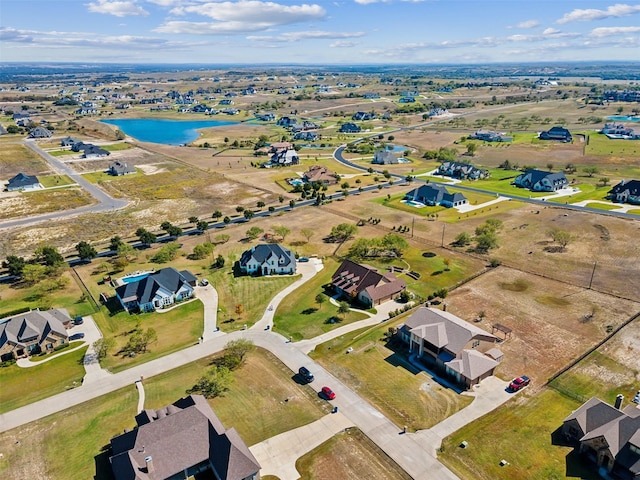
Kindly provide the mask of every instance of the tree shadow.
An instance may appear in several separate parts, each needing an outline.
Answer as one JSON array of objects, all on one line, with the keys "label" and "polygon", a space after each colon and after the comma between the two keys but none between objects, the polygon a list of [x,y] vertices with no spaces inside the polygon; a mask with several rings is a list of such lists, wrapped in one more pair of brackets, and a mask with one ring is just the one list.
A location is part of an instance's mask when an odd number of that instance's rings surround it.
[{"label": "tree shadow", "polygon": [[561,253],[565,251],[564,247],[556,245],[554,246],[547,246],[543,249],[545,252],[552,253]]},{"label": "tree shadow", "polygon": [[96,473],[93,480],[114,480],[114,479],[109,459],[111,451],[110,445],[104,445],[101,449],[101,453],[95,456],[94,455],[94,460]]},{"label": "tree shadow", "polygon": [[318,308],[316,308],[310,307],[312,308],[308,308],[302,311],[301,313],[305,315],[309,315],[314,313],[318,311]]},{"label": "tree shadow", "polygon": [[444,272],[441,270],[437,271],[435,271],[431,273],[431,276],[437,276],[442,274]]},{"label": "tree shadow", "polygon": [[437,256],[437,254],[432,252],[423,252],[422,255],[425,258],[432,258],[436,256]]}]

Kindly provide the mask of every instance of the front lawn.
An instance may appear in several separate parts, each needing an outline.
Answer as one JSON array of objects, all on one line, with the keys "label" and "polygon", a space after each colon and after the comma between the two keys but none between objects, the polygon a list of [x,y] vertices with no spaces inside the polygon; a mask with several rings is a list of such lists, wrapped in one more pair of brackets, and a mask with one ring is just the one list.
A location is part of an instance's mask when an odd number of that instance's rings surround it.
[{"label": "front lawn", "polygon": [[[82,361],[87,348],[82,348],[73,352],[62,354],[63,350],[58,357],[42,364],[27,368],[23,368],[16,365],[0,368],[0,413],[6,412],[64,391],[74,386],[74,381],[79,386],[85,373]],[[35,356],[34,360],[45,360],[47,356]]]},{"label": "front lawn", "polygon": [[51,175],[47,176],[39,176],[38,179],[45,188],[58,187],[69,185],[74,185],[75,183],[71,178],[66,175]]},{"label": "front lawn", "polygon": [[[417,369],[406,361],[405,348],[401,342],[393,343],[393,349],[385,337],[390,327],[395,327],[407,318],[403,317],[378,325],[345,334],[340,337],[317,346],[310,356],[336,375],[342,381],[381,411],[400,428],[406,425],[412,430],[429,428],[471,403],[471,397],[460,395],[448,388],[441,385],[425,372]],[[346,354],[348,348],[353,350]]]},{"label": "front lawn", "polygon": [[[325,290],[325,285],[330,284],[332,275],[337,269],[339,265],[338,261],[327,256],[323,261],[324,267],[316,276],[291,293],[280,303],[274,318],[274,330],[287,337],[292,337],[294,341],[314,337],[343,325],[367,318],[363,313],[351,311],[340,318],[337,313],[338,307],[330,303],[331,291]],[[323,295],[324,301],[321,305],[314,300],[318,294]]]}]

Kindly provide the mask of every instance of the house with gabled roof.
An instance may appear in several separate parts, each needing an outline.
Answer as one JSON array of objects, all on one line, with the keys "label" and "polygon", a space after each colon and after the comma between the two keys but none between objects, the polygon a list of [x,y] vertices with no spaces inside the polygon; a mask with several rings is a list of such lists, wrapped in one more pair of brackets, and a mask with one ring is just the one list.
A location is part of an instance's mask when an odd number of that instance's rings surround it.
[{"label": "house with gabled roof", "polygon": [[427,206],[432,206],[441,205],[447,207],[457,207],[468,203],[466,198],[461,192],[451,193],[445,187],[441,185],[425,184],[410,191],[404,196],[405,200],[420,203]]},{"label": "house with gabled roof", "polygon": [[6,191],[29,191],[36,190],[44,188],[36,176],[32,175],[27,175],[23,173],[19,173],[7,181]]},{"label": "house with gabled roof", "polygon": [[475,180],[489,177],[489,170],[484,170],[476,167],[469,163],[450,161],[443,161],[436,171],[436,174],[459,179],[466,179]]},{"label": "house with gabled roof", "polygon": [[60,141],[60,145],[63,147],[71,147],[75,144],[80,142],[80,140],[67,136]]},{"label": "house with gabled roof", "polygon": [[296,270],[296,260],[295,256],[291,251],[280,245],[275,244],[259,244],[244,252],[239,261],[239,268],[242,273],[261,276],[279,274],[295,274]]},{"label": "house with gabled roof", "polygon": [[532,169],[525,172],[517,176],[513,182],[515,186],[528,189],[537,192],[554,192],[568,187],[568,180],[563,172],[558,172],[554,173],[540,170]]},{"label": "house with gabled roof", "polygon": [[569,130],[563,127],[559,126],[554,126],[549,130],[540,132],[538,138],[542,140],[558,140],[567,143],[572,141],[572,136]]},{"label": "house with gabled roof", "polygon": [[503,355],[495,346],[498,338],[482,329],[448,312],[433,308],[421,307],[412,314],[397,330],[399,337],[409,345],[409,350],[429,366],[435,367],[456,380],[460,384],[469,387],[492,375]]},{"label": "house with gabled roof", "polygon": [[358,302],[370,308],[383,302],[397,298],[406,288],[406,284],[404,280],[397,278],[392,272],[380,273],[375,268],[346,259],[342,263],[333,275],[331,283],[334,290],[337,294]]},{"label": "house with gabled roof", "polygon": [[51,131],[44,127],[39,126],[32,129],[29,133],[29,138],[39,139],[40,138],[48,138],[52,137],[52,133]]},{"label": "house with gabled roof", "polygon": [[135,416],[136,424],[135,428],[111,439],[111,455],[109,459],[115,480],[184,480],[192,478],[214,478],[220,480],[259,480],[261,466],[234,428],[226,429],[202,395],[189,395],[163,408],[156,410],[145,410]]},{"label": "house with gabled roof", "polygon": [[68,343],[67,329],[72,326],[70,317],[63,310],[51,309],[46,311],[34,310],[11,317],[0,321],[0,361],[4,361],[32,355],[43,351],[48,352],[53,351],[56,346]]},{"label": "house with gabled roof", "polygon": [[304,181],[310,183],[319,182],[325,185],[332,185],[337,183],[339,178],[337,174],[327,168],[327,167],[319,165],[312,165],[309,169],[303,176]]},{"label": "house with gabled roof", "polygon": [[82,157],[88,159],[97,158],[101,158],[109,156],[112,153],[98,146],[91,144],[84,144],[83,153]]},{"label": "house with gabled roof", "polygon": [[136,168],[132,165],[130,165],[126,162],[123,163],[119,161],[116,161],[109,166],[108,173],[115,176],[119,176],[124,175],[136,173]]},{"label": "house with gabled roof", "polygon": [[178,271],[171,266],[152,273],[142,279],[121,285],[116,288],[116,295],[125,310],[130,312],[135,311],[150,312],[160,308],[164,308],[192,297],[196,283],[196,277],[187,270]]},{"label": "house with gabled roof", "polygon": [[593,397],[564,419],[561,431],[567,440],[575,445],[578,451],[587,461],[617,478],[640,480],[640,409],[633,405],[629,405],[622,409],[623,397],[619,396],[614,407],[597,398]]},{"label": "house with gabled roof", "polygon": [[342,124],[339,130],[340,133],[359,133],[361,132],[361,128],[357,125],[354,123],[348,122],[343,124]]},{"label": "house with gabled roof", "polygon": [[375,151],[372,163],[375,164],[387,165],[390,164],[399,164],[399,159],[391,151],[384,149]]},{"label": "house with gabled roof", "polygon": [[626,203],[636,205],[640,205],[640,180],[629,180],[631,181],[622,180],[607,193],[607,198],[615,202]]}]

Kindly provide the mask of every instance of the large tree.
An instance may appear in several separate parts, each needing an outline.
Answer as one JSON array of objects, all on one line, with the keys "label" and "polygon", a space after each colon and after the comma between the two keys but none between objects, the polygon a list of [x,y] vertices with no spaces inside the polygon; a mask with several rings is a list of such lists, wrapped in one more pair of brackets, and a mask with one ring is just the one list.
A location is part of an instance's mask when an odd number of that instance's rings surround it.
[{"label": "large tree", "polygon": [[352,224],[342,223],[333,227],[330,233],[330,237],[333,241],[340,242],[344,242],[357,233],[357,226]]},{"label": "large tree", "polygon": [[9,275],[20,277],[22,276],[23,270],[26,265],[26,262],[24,258],[13,255],[8,255],[6,260],[2,262],[2,267],[8,270]]},{"label": "large tree", "polygon": [[252,227],[246,231],[246,237],[251,240],[255,240],[256,239],[264,232],[262,228],[255,226]]},{"label": "large tree", "polygon": [[97,251],[92,245],[85,241],[81,241],[75,247],[78,253],[80,260],[85,261],[90,260],[94,258],[98,255]]},{"label": "large tree", "polygon": [[135,231],[136,236],[138,236],[140,243],[146,246],[150,246],[152,243],[156,242],[157,238],[155,234],[152,233],[141,227]]},{"label": "large tree", "polygon": [[203,376],[198,379],[193,387],[186,392],[190,394],[200,394],[207,398],[213,398],[224,395],[229,390],[233,380],[231,372],[226,366],[214,366],[207,371]]},{"label": "large tree", "polygon": [[285,226],[281,225],[275,225],[272,229],[276,235],[280,237],[283,242],[290,233],[290,229]]},{"label": "large tree", "polygon": [[42,246],[35,251],[35,255],[36,261],[50,267],[56,267],[61,266],[64,262],[64,258],[58,251],[56,247],[48,246]]}]

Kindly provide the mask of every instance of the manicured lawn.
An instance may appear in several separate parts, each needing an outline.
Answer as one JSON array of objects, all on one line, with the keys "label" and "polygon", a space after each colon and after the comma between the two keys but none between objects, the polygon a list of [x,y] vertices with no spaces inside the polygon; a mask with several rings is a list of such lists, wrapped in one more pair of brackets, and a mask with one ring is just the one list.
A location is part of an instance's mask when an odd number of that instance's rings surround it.
[{"label": "manicured lawn", "polygon": [[[122,311],[114,315],[105,312],[106,308],[104,306],[101,312],[93,316],[104,336],[114,338],[116,343],[109,355],[101,361],[102,367],[115,372],[140,364],[196,344],[203,331],[204,323],[204,308],[203,303],[196,299],[172,309],[164,313],[150,313],[132,314]],[[148,351],[132,357],[124,357],[118,353],[127,342],[130,335],[139,324],[142,331],[152,327],[156,332],[158,337],[157,341],[149,345]]]},{"label": "manicured lawn", "polygon": [[596,155],[609,156],[609,155],[626,157],[633,156],[637,157],[640,153],[640,141],[636,140],[631,140],[609,139],[604,134],[590,133],[588,145],[586,145],[585,152],[588,155]]},{"label": "manicured lawn", "polygon": [[[138,394],[132,385],[0,435],[0,450],[4,455],[0,462],[0,478],[19,470],[32,478],[49,478],[53,480],[84,480],[94,477],[99,480],[108,480],[108,453],[101,451],[111,438],[134,426]],[[329,403],[319,399],[312,387],[299,385],[291,379],[293,373],[267,352],[258,349],[250,355],[245,366],[233,373],[234,382],[225,396],[210,401],[213,409],[227,428],[235,427],[248,446],[283,432],[309,423],[329,412]],[[208,358],[145,380],[146,408],[161,408],[181,398],[212,361]],[[61,446],[65,446],[64,456],[60,452]]]},{"label": "manicured lawn", "polygon": [[376,445],[357,428],[351,428],[343,432],[339,433],[298,459],[296,463],[296,468],[301,474],[302,478],[310,480],[323,480],[361,478],[376,480],[408,480],[412,478],[394,462]]},{"label": "manicured lawn", "polygon": [[620,209],[620,205],[618,204],[605,204],[594,202],[590,203],[589,202],[586,206],[590,208],[591,208],[608,211],[612,210],[616,210]]},{"label": "manicured lawn", "polygon": [[83,177],[88,181],[92,183],[98,184],[102,182],[107,182],[116,181],[125,177],[130,178],[140,175],[144,175],[140,171],[136,169],[136,173],[129,174],[125,176],[116,177],[105,172],[94,172],[83,174]]},{"label": "manicured lawn", "polygon": [[[440,460],[460,477],[484,480],[538,479],[542,480],[568,478],[579,478],[588,480],[601,478],[593,471],[589,471],[574,455],[569,455],[571,448],[552,444],[552,432],[562,425],[562,420],[581,404],[552,390],[545,390],[537,396],[529,399],[525,402],[513,400],[466,426],[444,440],[439,455]],[[468,441],[468,447],[463,449],[459,447],[462,441]],[[499,466],[502,458],[510,463],[506,466]],[[519,395],[527,395],[526,391]]]},{"label": "manicured lawn", "polygon": [[[73,387],[74,380],[79,386],[85,373],[82,361],[86,348],[82,348],[76,351],[65,354],[59,354],[56,358],[39,365],[27,368],[23,368],[14,364],[0,369],[0,414],[56,394]],[[45,356],[35,356],[34,360],[44,360]]]},{"label": "manicured lawn", "polygon": [[75,184],[75,182],[69,177],[65,175],[50,175],[48,176],[39,176],[38,179],[45,188],[56,187]]},{"label": "manicured lawn", "polygon": [[[391,349],[385,338],[388,329],[402,323],[404,316],[383,324],[349,333],[318,346],[310,355],[384,413],[391,420],[401,428],[405,425],[412,430],[428,428],[438,423],[470,403],[472,398],[457,394],[452,390],[440,385],[427,373],[416,369],[405,360],[403,343],[394,343]],[[344,354],[348,348],[354,349],[348,354]]]},{"label": "manicured lawn", "polygon": [[[287,296],[279,306],[274,317],[274,329],[287,337],[292,337],[294,341],[313,337],[332,330],[342,325],[366,318],[364,314],[351,311],[338,321],[330,323],[329,319],[337,317],[338,307],[330,303],[331,292],[326,293],[323,287],[331,282],[331,277],[339,265],[338,261],[332,258],[327,257],[323,260],[324,268],[314,277],[299,288]],[[321,304],[316,304],[315,299],[318,294],[323,294],[325,301]]]}]

